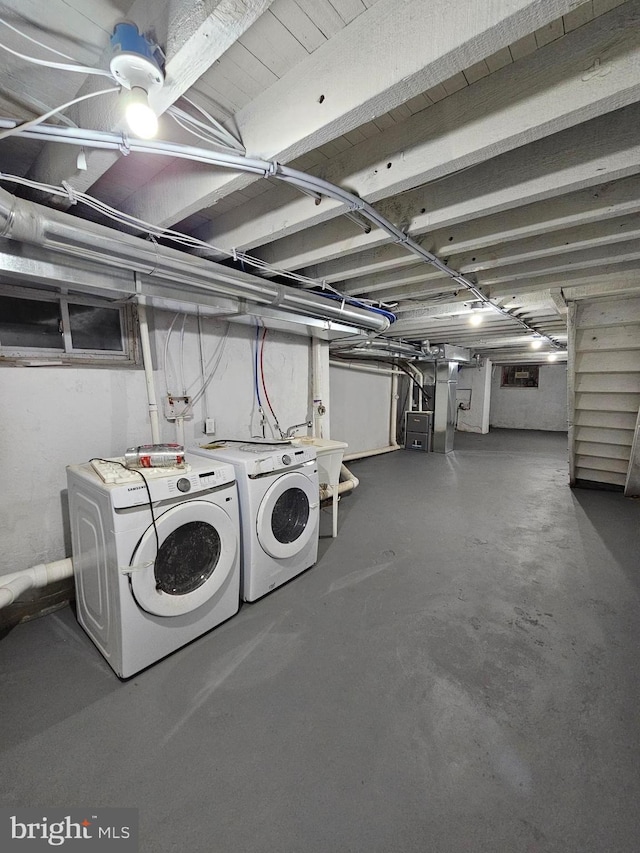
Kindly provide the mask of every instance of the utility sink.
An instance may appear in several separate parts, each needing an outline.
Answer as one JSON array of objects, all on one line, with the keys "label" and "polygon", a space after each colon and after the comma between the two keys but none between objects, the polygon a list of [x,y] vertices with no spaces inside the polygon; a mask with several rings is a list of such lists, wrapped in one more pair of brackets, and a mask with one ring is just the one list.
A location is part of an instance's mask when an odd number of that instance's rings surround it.
[{"label": "utility sink", "polygon": [[348,446],[347,442],[308,436],[303,436],[294,439],[292,443],[299,446],[315,446],[317,454],[318,472],[320,485],[327,487],[332,498],[332,538],[337,537],[338,487],[341,467],[344,451]]},{"label": "utility sink", "polygon": [[294,438],[292,443],[299,446],[315,446],[317,454],[319,479],[321,484],[337,485],[339,481],[340,470],[344,453],[348,446],[347,442],[308,436]]}]

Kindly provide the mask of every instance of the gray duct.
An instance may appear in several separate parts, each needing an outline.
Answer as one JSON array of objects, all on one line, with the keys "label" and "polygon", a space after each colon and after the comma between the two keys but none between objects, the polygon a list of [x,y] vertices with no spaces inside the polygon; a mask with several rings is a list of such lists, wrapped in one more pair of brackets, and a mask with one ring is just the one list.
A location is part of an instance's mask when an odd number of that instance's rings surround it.
[{"label": "gray duct", "polygon": [[107,265],[141,273],[152,278],[191,286],[213,295],[245,299],[249,302],[324,320],[349,324],[357,328],[378,333],[385,331],[391,323],[383,315],[338,301],[332,301],[309,292],[282,285],[205,260],[175,249],[163,246],[18,198],[0,189],[0,236],[45,248],[67,255],[85,258]]},{"label": "gray duct", "polygon": [[386,338],[379,338],[373,341],[367,341],[356,344],[349,342],[338,341],[329,345],[332,356],[337,357],[370,359],[383,358],[397,358],[405,360],[435,360],[434,356],[423,348],[419,346]]}]

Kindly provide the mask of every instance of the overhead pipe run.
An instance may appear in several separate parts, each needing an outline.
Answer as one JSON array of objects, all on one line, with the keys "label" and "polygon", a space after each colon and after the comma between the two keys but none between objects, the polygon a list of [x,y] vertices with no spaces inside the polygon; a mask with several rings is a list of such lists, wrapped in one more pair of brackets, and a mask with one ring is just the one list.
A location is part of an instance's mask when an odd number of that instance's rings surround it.
[{"label": "overhead pipe run", "polygon": [[379,334],[390,327],[388,316],[341,301],[328,300],[319,295],[268,281],[177,250],[138,238],[11,195],[5,189],[0,189],[0,236],[49,249],[67,255],[76,256],[136,272],[174,284],[181,283],[215,295],[234,298],[243,298],[252,303],[275,307],[283,311],[346,324]]},{"label": "overhead pipe run", "polygon": [[278,162],[246,157],[238,154],[223,153],[181,144],[162,141],[132,139],[117,133],[46,125],[28,126],[22,131],[14,120],[0,119],[0,127],[15,129],[15,134],[47,141],[60,141],[88,147],[121,150],[127,154],[131,151],[175,157],[275,178],[291,184],[317,199],[326,196],[344,204],[351,214],[356,214],[381,228],[396,242],[421,259],[434,267],[471,293],[477,301],[516,322],[523,328],[538,334],[556,348],[561,349],[557,341],[490,300],[473,281],[438,258],[382,215],[370,204],[356,195],[321,178],[285,166]]}]

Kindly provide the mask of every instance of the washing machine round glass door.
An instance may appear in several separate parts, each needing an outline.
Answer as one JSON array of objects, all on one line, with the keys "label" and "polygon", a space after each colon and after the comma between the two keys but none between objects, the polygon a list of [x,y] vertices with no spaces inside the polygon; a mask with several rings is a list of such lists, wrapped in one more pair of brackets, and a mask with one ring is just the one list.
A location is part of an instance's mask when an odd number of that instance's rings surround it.
[{"label": "washing machine round glass door", "polygon": [[302,474],[292,472],[281,477],[270,486],[260,503],[256,522],[257,536],[261,546],[270,556],[281,559],[294,556],[302,550],[317,533],[319,506],[319,496],[317,484]]},{"label": "washing machine round glass door", "polygon": [[131,587],[135,598],[140,607],[149,613],[160,616],[174,616],[194,611],[214,596],[234,570],[238,543],[238,531],[228,514],[219,506],[207,501],[191,500],[171,508],[156,518],[159,545],[158,549],[153,524],[146,530],[135,549],[131,562]]}]

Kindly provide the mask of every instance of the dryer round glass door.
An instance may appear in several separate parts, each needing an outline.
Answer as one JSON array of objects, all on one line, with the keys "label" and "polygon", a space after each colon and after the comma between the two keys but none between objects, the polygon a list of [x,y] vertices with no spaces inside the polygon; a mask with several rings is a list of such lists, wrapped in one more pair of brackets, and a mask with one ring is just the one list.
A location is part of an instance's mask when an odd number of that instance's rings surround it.
[{"label": "dryer round glass door", "polygon": [[257,515],[257,536],[261,546],[270,556],[281,559],[294,556],[302,550],[317,533],[319,508],[319,495],[317,486],[313,481],[301,474],[293,472],[282,476],[271,485],[263,497]]},{"label": "dryer round glass door", "polygon": [[131,585],[134,596],[141,609],[158,616],[174,616],[191,612],[210,600],[219,590],[234,570],[238,543],[238,531],[231,519],[220,506],[206,501],[192,500],[173,507],[155,519],[160,544],[158,549],[153,524],[146,530],[136,548],[131,561]]}]

